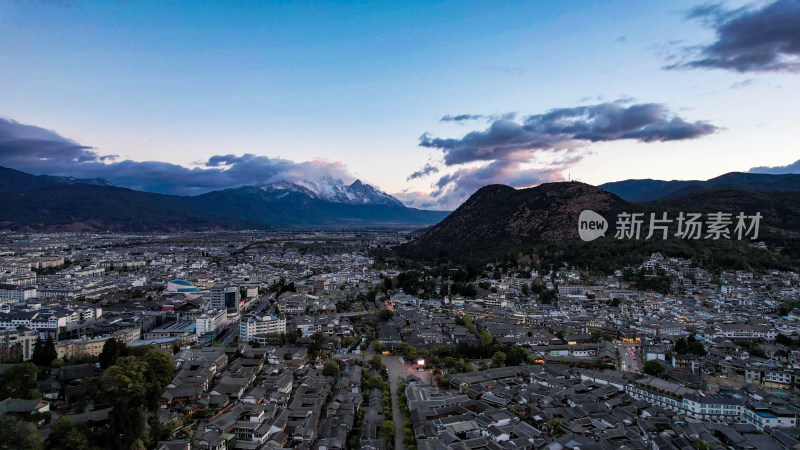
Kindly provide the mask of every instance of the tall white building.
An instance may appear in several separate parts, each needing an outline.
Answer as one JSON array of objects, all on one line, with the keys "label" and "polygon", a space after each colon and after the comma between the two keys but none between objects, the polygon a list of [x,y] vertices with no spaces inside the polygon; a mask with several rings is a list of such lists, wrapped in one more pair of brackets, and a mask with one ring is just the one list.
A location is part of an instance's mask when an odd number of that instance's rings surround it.
[{"label": "tall white building", "polygon": [[257,336],[264,337],[269,334],[278,334],[286,332],[286,320],[284,317],[270,316],[263,316],[251,315],[244,319],[240,323],[240,339],[244,341],[251,341]]},{"label": "tall white building", "polygon": [[198,337],[215,332],[218,329],[225,324],[227,317],[227,311],[223,308],[218,310],[210,310],[196,318],[196,334]]},{"label": "tall white building", "polygon": [[229,312],[239,312],[241,305],[241,297],[238,287],[234,286],[217,285],[212,288],[209,293],[209,308],[217,310],[221,309]]}]

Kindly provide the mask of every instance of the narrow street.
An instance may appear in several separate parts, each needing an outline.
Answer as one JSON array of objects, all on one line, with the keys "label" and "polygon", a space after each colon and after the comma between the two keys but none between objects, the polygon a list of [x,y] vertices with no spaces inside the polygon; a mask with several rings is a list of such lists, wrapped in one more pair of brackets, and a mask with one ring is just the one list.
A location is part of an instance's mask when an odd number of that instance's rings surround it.
[{"label": "narrow street", "polygon": [[[398,377],[405,378],[407,371],[398,356],[380,355],[382,362],[387,368],[390,385],[392,406],[392,418],[395,428],[395,441],[394,446],[395,450],[405,450],[406,447],[403,441],[403,420],[399,405],[399,397],[397,394],[397,385]],[[366,353],[366,361],[369,361],[375,354],[371,344]]]},{"label": "narrow street", "polygon": [[403,450],[406,448],[403,440],[403,420],[400,408],[399,407],[399,397],[397,393],[397,376],[390,371],[389,376],[391,391],[392,410],[394,426],[395,426],[395,443],[394,448],[397,450]]},{"label": "narrow street", "polygon": [[620,359],[621,363],[620,368],[622,371],[633,372],[639,372],[641,368],[641,355],[636,350],[636,346],[623,344],[615,344],[620,354]]}]

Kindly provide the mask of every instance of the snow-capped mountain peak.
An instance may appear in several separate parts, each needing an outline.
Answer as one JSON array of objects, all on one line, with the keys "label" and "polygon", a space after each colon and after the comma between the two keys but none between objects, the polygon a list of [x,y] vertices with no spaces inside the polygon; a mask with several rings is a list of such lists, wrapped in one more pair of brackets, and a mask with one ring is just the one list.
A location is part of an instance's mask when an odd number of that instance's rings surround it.
[{"label": "snow-capped mountain peak", "polygon": [[84,179],[74,177],[70,176],[54,176],[44,175],[44,177],[57,181],[61,183],[73,185],[76,184],[84,184],[88,185],[101,186],[111,187],[115,186],[104,178]]},{"label": "snow-capped mountain peak", "polygon": [[368,184],[363,184],[360,180],[356,180],[350,185],[346,187],[348,198],[357,203],[368,203],[403,206],[401,202],[392,196],[381,191]]},{"label": "snow-capped mountain peak", "polygon": [[335,203],[356,204],[372,204],[392,206],[404,206],[398,199],[358,180],[349,185],[344,184],[341,180],[327,178],[319,181],[305,181],[291,182],[284,180],[259,186],[260,189],[266,192],[295,192],[304,194],[310,197]]},{"label": "snow-capped mountain peak", "polygon": [[316,194],[311,190],[303,186],[284,180],[276,182],[257,186],[262,190],[266,192],[295,192],[305,194],[313,198],[316,198]]}]

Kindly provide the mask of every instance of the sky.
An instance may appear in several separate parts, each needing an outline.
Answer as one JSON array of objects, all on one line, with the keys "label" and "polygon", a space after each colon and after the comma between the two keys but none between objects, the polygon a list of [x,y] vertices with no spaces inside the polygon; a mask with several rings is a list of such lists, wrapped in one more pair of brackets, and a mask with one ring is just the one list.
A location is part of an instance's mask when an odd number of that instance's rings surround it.
[{"label": "sky", "polygon": [[520,187],[567,179],[596,184],[633,178],[706,179],[732,171],[800,173],[800,106],[800,1],[704,2],[581,1],[480,3],[463,1],[375,2],[156,1],[0,0],[0,166],[41,174],[107,179],[117,186],[190,196],[211,190],[286,180],[298,182],[328,179],[348,183],[359,178],[413,206],[428,209],[453,209],[483,185],[497,183]]}]

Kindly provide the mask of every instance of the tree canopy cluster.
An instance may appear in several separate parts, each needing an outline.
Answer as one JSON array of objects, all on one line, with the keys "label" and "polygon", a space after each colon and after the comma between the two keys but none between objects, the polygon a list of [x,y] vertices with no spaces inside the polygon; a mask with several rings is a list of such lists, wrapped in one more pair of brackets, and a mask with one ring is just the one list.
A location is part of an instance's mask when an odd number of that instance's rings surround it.
[{"label": "tree canopy cluster", "polygon": [[688,340],[681,337],[677,340],[674,348],[676,353],[681,354],[690,354],[698,356],[704,356],[706,353],[705,349],[702,343],[696,340],[695,335],[690,335]]},{"label": "tree canopy cluster", "polygon": [[137,448],[139,442],[148,440],[149,436],[144,435],[145,427],[145,408],[156,412],[160,395],[164,388],[173,378],[175,366],[169,355],[160,349],[148,347],[128,347],[123,343],[110,338],[104,346],[100,356],[100,364],[107,367],[102,378],[102,388],[114,406],[110,416],[109,438],[121,449]]}]

